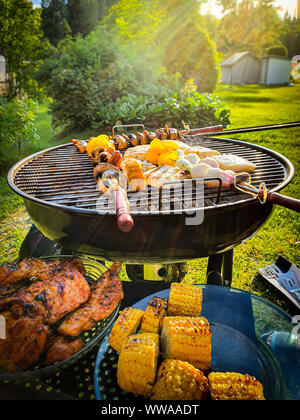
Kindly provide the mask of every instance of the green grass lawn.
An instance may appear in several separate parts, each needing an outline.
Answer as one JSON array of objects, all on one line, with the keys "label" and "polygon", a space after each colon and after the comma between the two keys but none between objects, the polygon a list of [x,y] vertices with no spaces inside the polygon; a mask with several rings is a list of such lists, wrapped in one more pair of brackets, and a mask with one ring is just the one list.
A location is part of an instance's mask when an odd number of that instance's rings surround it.
[{"label": "green grass lawn", "polygon": [[[262,267],[274,263],[279,255],[283,255],[296,265],[300,266],[299,214],[277,207],[270,219],[256,235],[236,248],[234,254],[233,287],[252,292],[269,299],[288,310],[289,308],[281,297],[257,278],[257,270]],[[230,108],[232,124],[230,128],[234,128],[285,122],[298,121],[300,114],[300,84],[290,87],[274,87],[270,88],[257,86],[219,86],[216,93]],[[5,177],[1,177],[0,182],[0,263],[12,260],[17,257],[19,248],[31,223],[25,211],[21,200],[14,195],[6,185]],[[282,193],[290,197],[300,198],[299,188],[300,178],[299,148],[300,144],[300,129],[289,129],[287,130],[277,130],[233,136],[236,138],[270,148],[284,155],[294,164],[296,173],[294,181]],[[27,155],[36,151],[68,142],[72,137],[85,138],[97,133],[89,131],[84,133],[53,131],[51,127],[51,118],[47,111],[49,105],[45,103],[41,108],[36,123],[41,139],[36,145],[22,148],[22,155]],[[207,259],[188,261],[188,272],[185,281],[189,282],[206,283],[205,278]],[[126,277],[125,270],[122,271],[122,279]],[[14,156],[15,161],[19,160]]]}]

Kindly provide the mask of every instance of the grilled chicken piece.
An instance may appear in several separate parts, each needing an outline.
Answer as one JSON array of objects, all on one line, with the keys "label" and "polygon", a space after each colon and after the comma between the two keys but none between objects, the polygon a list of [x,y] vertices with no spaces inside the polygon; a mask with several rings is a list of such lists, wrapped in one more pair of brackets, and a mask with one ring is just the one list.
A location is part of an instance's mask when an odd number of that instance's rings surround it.
[{"label": "grilled chicken piece", "polygon": [[51,325],[55,323],[70,312],[74,310],[87,301],[90,295],[90,287],[83,275],[69,262],[64,262],[64,271],[56,273],[49,280],[37,281],[26,289],[7,299],[0,303],[0,308],[12,302],[18,302],[24,305],[37,305],[40,314],[44,316],[47,322]]},{"label": "grilled chicken piece", "polygon": [[137,159],[142,161],[147,159],[146,158],[150,145],[141,145],[131,148],[130,148],[125,152],[124,156],[125,160],[127,158]]},{"label": "grilled chicken piece", "polygon": [[47,261],[31,258],[25,259],[18,263],[14,263],[3,265],[0,269],[0,284],[1,286],[10,284],[15,283],[23,279],[37,277],[41,280],[48,279],[53,273],[62,263],[58,260],[54,260],[48,263]]},{"label": "grilled chicken piece", "polygon": [[123,294],[122,283],[118,275],[121,270],[122,263],[118,261],[113,264],[91,287],[91,294],[89,300],[81,307],[73,313],[66,317],[58,329],[59,334],[75,337],[83,331],[87,330],[93,327],[94,323],[104,319],[109,316],[123,298]]},{"label": "grilled chicken piece", "polygon": [[252,172],[256,169],[256,165],[253,163],[241,157],[233,155],[234,154],[225,154],[215,157],[215,158],[219,164],[221,169],[226,170],[230,170],[236,172]]},{"label": "grilled chicken piece", "polygon": [[27,306],[16,303],[11,303],[1,315],[6,319],[6,339],[0,341],[0,367],[6,371],[13,372],[27,369],[34,365],[38,360],[43,351],[49,332],[49,327],[45,325],[45,318],[43,314],[40,314],[38,307],[34,305]]},{"label": "grilled chicken piece", "polygon": [[220,153],[218,151],[204,147],[196,146],[185,150],[185,155],[193,154],[196,153],[200,158],[215,157],[220,155]]},{"label": "grilled chicken piece", "polygon": [[175,167],[165,166],[157,167],[144,172],[144,176],[146,179],[147,184],[157,188],[162,188],[163,184],[169,182],[175,182],[181,180],[190,178],[190,174],[188,172]]},{"label": "grilled chicken piece", "polygon": [[59,336],[58,337],[52,336],[46,353],[45,364],[48,365],[54,364],[54,363],[63,361],[69,358],[81,350],[85,346],[81,339],[71,339],[67,337],[63,337]]},{"label": "grilled chicken piece", "polygon": [[60,271],[64,271],[65,267],[65,263],[74,265],[80,273],[85,274],[85,269],[83,264],[79,258],[75,258],[68,261],[58,260],[54,260],[49,262],[39,259],[29,258],[23,260],[18,263],[14,263],[3,265],[0,269],[0,286],[12,284],[24,279],[30,279],[35,278],[41,280],[49,280],[55,273]]},{"label": "grilled chicken piece", "polygon": [[0,286],[0,303],[4,301],[8,298],[16,294],[21,291],[26,289],[27,286],[28,288],[28,280],[22,280],[16,283],[10,284],[4,286]]}]

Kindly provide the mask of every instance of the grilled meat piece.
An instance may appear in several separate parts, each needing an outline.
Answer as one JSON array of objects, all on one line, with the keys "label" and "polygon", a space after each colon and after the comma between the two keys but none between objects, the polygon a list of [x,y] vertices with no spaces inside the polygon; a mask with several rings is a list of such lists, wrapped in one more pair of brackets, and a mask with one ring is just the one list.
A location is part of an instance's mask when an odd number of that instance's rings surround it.
[{"label": "grilled meat piece", "polygon": [[54,260],[49,263],[43,260],[28,258],[30,259],[25,259],[18,263],[12,263],[4,265],[0,268],[0,284],[1,286],[10,284],[15,283],[23,279],[37,277],[41,280],[48,279],[53,273],[62,263],[58,260]]},{"label": "grilled meat piece", "polygon": [[129,139],[129,146],[132,147],[138,146],[138,140],[136,135],[134,134],[130,134],[128,135]]},{"label": "grilled meat piece", "polygon": [[85,346],[81,339],[69,339],[68,337],[64,337],[58,336],[59,337],[52,336],[51,339],[51,344],[50,342],[46,353],[45,364],[48,365],[54,364],[54,363],[63,361],[69,358],[81,350]]},{"label": "grilled meat piece", "polygon": [[222,154],[224,155],[216,156],[215,158],[219,164],[221,169],[226,170],[230,170],[236,172],[252,172],[256,169],[256,165],[253,163],[241,157],[233,155],[234,154]]},{"label": "grilled meat piece", "polygon": [[120,152],[119,151],[115,151],[110,157],[108,161],[108,163],[114,166],[119,169],[120,169],[123,159],[123,158]]},{"label": "grilled meat piece", "polygon": [[32,258],[26,258],[18,263],[14,262],[14,263],[7,264],[0,267],[0,286],[3,286],[15,283],[21,280],[35,278],[41,280],[49,280],[56,272],[60,271],[64,271],[66,263],[71,264],[76,267],[78,271],[84,275],[85,273],[85,269],[83,264],[79,258],[75,258],[70,260],[55,260],[48,262],[44,260]]},{"label": "grilled meat piece", "polygon": [[145,145],[147,145],[148,141],[148,140],[145,134],[143,133],[137,132],[136,135],[138,140],[138,144],[142,146]]},{"label": "grilled meat piece", "polygon": [[179,168],[167,166],[159,166],[144,172],[144,176],[148,185],[158,188],[162,188],[164,183],[173,182],[190,178],[190,174],[186,171],[182,170]]},{"label": "grilled meat piece", "polygon": [[114,136],[112,140],[113,140],[115,148],[121,150],[127,148],[128,144],[128,142],[127,138],[126,138],[121,135],[118,135]]},{"label": "grilled meat piece", "polygon": [[125,158],[130,158],[140,160],[142,161],[147,159],[146,158],[147,154],[150,147],[150,145],[141,145],[129,149],[125,152],[124,157]]},{"label": "grilled meat piece", "polygon": [[65,260],[65,262],[67,262],[71,264],[73,266],[84,276],[86,275],[86,270],[82,261],[79,257],[75,257],[70,259]]},{"label": "grilled meat piece", "polygon": [[55,323],[70,312],[74,310],[87,301],[90,295],[90,287],[83,275],[69,262],[64,262],[64,271],[54,274],[52,278],[42,281],[37,281],[26,289],[7,299],[0,303],[0,307],[15,302],[25,305],[33,305],[37,306],[40,314],[44,316],[47,322],[51,325]]},{"label": "grilled meat piece", "polygon": [[10,284],[4,286],[0,286],[0,304],[8,298],[11,297],[21,291],[26,289],[27,286],[28,288],[28,280],[20,280],[19,282]]},{"label": "grilled meat piece", "polygon": [[72,142],[77,149],[78,149],[81,154],[84,154],[86,152],[88,143],[85,141],[74,139],[72,139]]},{"label": "grilled meat piece", "polygon": [[49,332],[49,327],[45,325],[45,318],[43,314],[40,314],[38,306],[32,305],[23,305],[19,303],[11,303],[1,315],[6,319],[6,339],[0,341],[0,367],[6,371],[13,372],[27,369],[34,365],[38,360],[43,351]]},{"label": "grilled meat piece", "polygon": [[89,300],[81,307],[73,313],[67,316],[58,329],[59,334],[75,337],[79,335],[82,331],[90,329],[97,322],[109,316],[123,298],[122,283],[118,275],[121,270],[121,262],[117,261],[91,286],[91,294]]}]

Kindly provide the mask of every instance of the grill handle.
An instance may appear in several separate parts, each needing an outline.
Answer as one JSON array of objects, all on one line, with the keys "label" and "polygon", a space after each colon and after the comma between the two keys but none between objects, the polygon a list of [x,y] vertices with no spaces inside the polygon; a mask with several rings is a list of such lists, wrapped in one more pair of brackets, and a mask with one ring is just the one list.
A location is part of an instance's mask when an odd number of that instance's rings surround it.
[{"label": "grill handle", "polygon": [[114,169],[108,169],[107,165],[103,164],[96,167],[105,170],[102,175],[102,181],[104,186],[108,188],[112,196],[115,203],[116,212],[118,224],[119,229],[123,232],[126,233],[130,232],[133,228],[134,224],[129,208],[129,203],[126,194],[125,190],[119,185],[120,180],[119,177],[120,175],[118,171]]},{"label": "grill handle", "polygon": [[113,186],[110,190],[115,202],[117,219],[118,221],[118,226],[121,231],[125,233],[126,233],[130,232],[133,228],[134,227],[134,223],[131,214],[130,214],[128,201],[122,190],[122,188],[118,186],[114,187]]},{"label": "grill handle", "polygon": [[[285,196],[282,195],[275,192],[268,192],[267,195],[267,202],[285,207],[286,208],[294,211],[300,213],[300,200],[299,200]],[[263,193],[262,190],[259,194],[259,198],[263,198]]]},{"label": "grill handle", "polygon": [[203,136],[207,136],[211,135],[215,137],[216,136],[232,135],[239,134],[257,132],[271,130],[300,127],[300,121],[295,121],[297,122],[292,122],[279,124],[251,127],[242,128],[227,130],[223,130],[223,126],[210,127],[201,129],[193,129],[188,132],[182,134],[196,135]]},{"label": "grill handle", "polygon": [[[268,202],[272,204],[279,205],[286,208],[296,212],[300,214],[300,200],[288,197],[275,192],[268,191],[265,184],[263,182],[258,189],[251,184],[251,177],[247,174],[240,174],[234,178],[234,185],[237,189],[241,191],[249,194],[258,198],[261,203],[264,204]],[[244,182],[244,179],[248,176],[248,182]]]}]

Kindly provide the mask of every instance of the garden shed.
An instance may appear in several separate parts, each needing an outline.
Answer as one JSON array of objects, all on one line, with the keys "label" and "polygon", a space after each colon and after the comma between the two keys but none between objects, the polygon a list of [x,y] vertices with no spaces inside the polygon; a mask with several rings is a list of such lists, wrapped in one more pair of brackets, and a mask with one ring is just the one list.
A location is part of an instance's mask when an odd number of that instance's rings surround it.
[{"label": "garden shed", "polygon": [[225,84],[258,84],[260,80],[261,68],[261,64],[260,59],[253,55],[251,52],[247,51],[247,52],[236,53],[221,64],[222,73],[222,77],[221,82]]},{"label": "garden shed", "polygon": [[0,82],[5,82],[6,80],[6,62],[4,56],[0,55]]},{"label": "garden shed", "polygon": [[290,76],[292,67],[292,62],[288,57],[274,56],[263,56],[261,59],[261,71],[260,84],[265,85],[281,85],[288,84],[290,80]]},{"label": "garden shed", "polygon": [[7,81],[6,66],[6,62],[5,58],[1,55],[0,56],[0,95],[1,95],[5,94],[7,85]]}]

